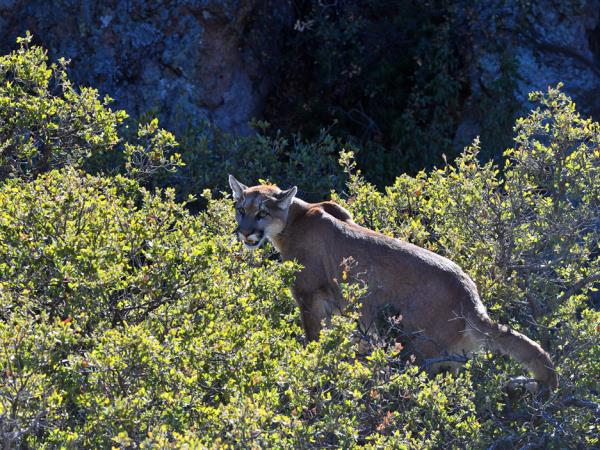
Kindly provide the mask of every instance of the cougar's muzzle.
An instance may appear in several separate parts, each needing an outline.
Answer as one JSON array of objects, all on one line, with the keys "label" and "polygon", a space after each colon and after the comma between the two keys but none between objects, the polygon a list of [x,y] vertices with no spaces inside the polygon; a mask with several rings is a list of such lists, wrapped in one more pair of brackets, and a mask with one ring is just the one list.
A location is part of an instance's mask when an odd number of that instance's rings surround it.
[{"label": "cougar's muzzle", "polygon": [[265,238],[264,231],[260,230],[249,230],[238,226],[235,231],[235,233],[240,241],[249,249],[255,249],[261,246]]}]

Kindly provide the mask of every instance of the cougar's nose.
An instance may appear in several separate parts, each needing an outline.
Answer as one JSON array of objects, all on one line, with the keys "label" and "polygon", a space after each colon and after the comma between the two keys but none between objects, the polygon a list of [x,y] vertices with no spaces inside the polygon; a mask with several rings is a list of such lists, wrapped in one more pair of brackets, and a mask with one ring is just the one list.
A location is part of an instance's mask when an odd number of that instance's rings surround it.
[{"label": "cougar's nose", "polygon": [[248,229],[244,229],[240,227],[237,228],[239,229],[235,230],[245,238],[252,234],[252,230]]}]

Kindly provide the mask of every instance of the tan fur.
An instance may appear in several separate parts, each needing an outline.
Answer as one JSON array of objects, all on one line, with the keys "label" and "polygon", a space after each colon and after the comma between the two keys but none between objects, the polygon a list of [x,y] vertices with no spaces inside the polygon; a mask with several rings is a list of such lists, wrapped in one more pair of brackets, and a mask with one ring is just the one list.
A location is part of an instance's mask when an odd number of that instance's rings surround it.
[{"label": "tan fur", "polygon": [[[346,210],[333,202],[310,204],[294,197],[296,190],[281,191],[275,186],[258,186],[247,188],[230,177],[237,207],[245,207],[246,217],[235,216],[239,224],[244,224],[247,233],[253,225],[270,240],[281,254],[283,260],[296,260],[304,267],[297,275],[292,291],[299,306],[306,335],[309,340],[318,339],[323,320],[344,306],[337,280],[342,279],[342,262],[352,258],[349,275],[367,282],[368,290],[362,302],[361,315],[363,324],[368,328],[376,321],[381,310],[390,306],[402,315],[402,324],[406,335],[411,335],[416,354],[423,362],[450,354],[471,354],[483,347],[498,350],[526,366],[536,379],[553,388],[557,387],[557,376],[549,356],[539,345],[520,333],[491,321],[479,297],[475,284],[456,264],[444,257],[406,242],[394,239],[357,225]],[[252,222],[252,218],[261,207],[269,210],[268,220]]]}]

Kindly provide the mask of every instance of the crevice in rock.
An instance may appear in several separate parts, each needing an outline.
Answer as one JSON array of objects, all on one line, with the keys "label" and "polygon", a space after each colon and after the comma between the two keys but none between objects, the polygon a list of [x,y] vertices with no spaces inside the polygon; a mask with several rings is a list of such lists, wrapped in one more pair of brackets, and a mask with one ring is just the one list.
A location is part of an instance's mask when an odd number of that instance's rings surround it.
[{"label": "crevice in rock", "polygon": [[596,27],[587,31],[587,34],[589,45],[590,50],[592,54],[594,65],[598,68],[600,68],[600,20],[596,25]]}]

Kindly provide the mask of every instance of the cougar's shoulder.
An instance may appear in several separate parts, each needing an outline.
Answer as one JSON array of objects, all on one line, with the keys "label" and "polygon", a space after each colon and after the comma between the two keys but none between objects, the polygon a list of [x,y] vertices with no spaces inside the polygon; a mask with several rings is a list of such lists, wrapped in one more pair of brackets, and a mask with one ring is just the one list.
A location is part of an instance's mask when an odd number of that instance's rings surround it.
[{"label": "cougar's shoulder", "polygon": [[357,226],[352,220],[351,214],[343,207],[332,201],[327,201],[316,203],[305,203],[301,201],[296,201],[292,207],[293,211],[291,215],[292,217],[286,231],[289,233],[294,232],[299,233],[304,239],[311,239],[311,235],[326,230],[334,231],[336,229],[343,228],[347,226]]},{"label": "cougar's shoulder", "polygon": [[313,204],[317,207],[321,208],[323,211],[341,221],[346,222],[354,223],[351,215],[349,211],[348,211],[340,205],[332,201],[325,201],[319,203]]}]

